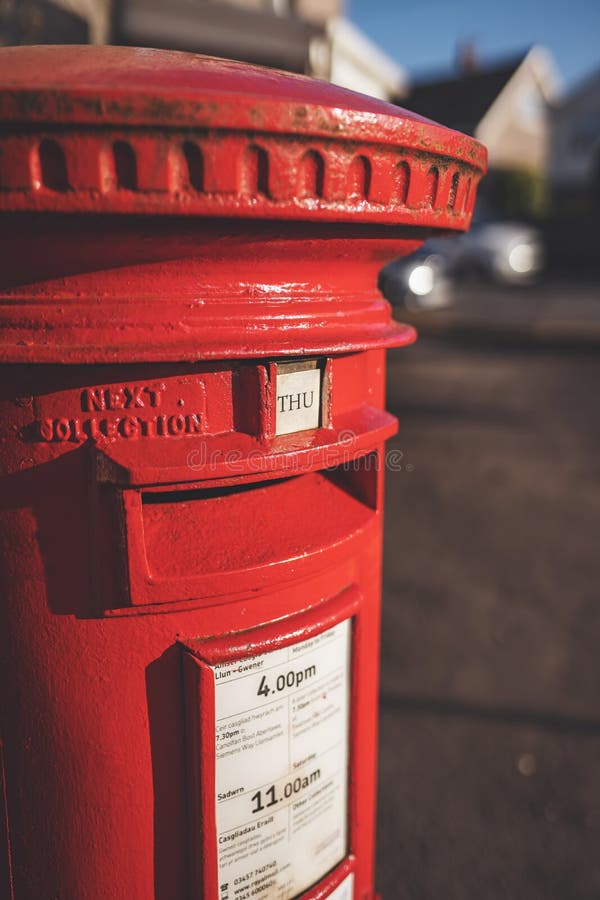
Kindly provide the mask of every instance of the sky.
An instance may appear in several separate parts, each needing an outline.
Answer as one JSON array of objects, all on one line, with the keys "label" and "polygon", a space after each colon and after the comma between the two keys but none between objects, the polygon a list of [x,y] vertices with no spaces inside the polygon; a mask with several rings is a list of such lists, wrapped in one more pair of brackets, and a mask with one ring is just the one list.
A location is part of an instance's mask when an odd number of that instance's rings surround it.
[{"label": "sky", "polygon": [[414,77],[453,67],[457,43],[465,40],[473,42],[482,61],[509,56],[537,42],[550,49],[567,90],[600,65],[600,0],[407,0],[346,0],[346,11],[349,18]]}]

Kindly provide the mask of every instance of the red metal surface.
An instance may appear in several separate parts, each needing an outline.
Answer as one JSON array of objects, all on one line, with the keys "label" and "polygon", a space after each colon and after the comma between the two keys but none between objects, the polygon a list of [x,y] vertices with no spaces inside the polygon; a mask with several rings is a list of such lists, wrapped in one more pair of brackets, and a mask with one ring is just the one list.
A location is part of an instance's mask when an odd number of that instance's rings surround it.
[{"label": "red metal surface", "polygon": [[[349,841],[346,858],[305,895],[321,900],[351,871],[356,900],[373,898],[377,682],[384,441],[396,424],[384,409],[384,348],[413,341],[413,330],[391,321],[388,306],[374,289],[377,270],[387,259],[414,249],[431,230],[467,227],[485,154],[475,142],[375,100],[310,80],[189,55],[120,48],[13,48],[0,50],[0,232],[5,251],[0,282],[0,609],[3,803],[0,807],[0,897],[41,899],[216,900],[214,833],[214,702],[199,669],[216,656],[240,658],[352,618]],[[277,361],[315,358],[321,384],[318,428],[276,435]]]},{"label": "red metal surface", "polygon": [[130,362],[241,358],[338,352],[411,343],[414,329],[391,321],[389,307],[375,288],[377,273],[384,261],[418,246],[418,236],[402,233],[378,235],[376,230],[325,227],[307,223],[247,223],[150,217],[143,219],[92,216],[54,217],[46,213],[33,216],[0,215],[0,235],[5,251],[5,267],[0,288],[0,356],[15,362]]},{"label": "red metal surface", "polygon": [[175,52],[113,47],[4,48],[0,61],[0,118],[3,122],[2,206],[7,209],[86,210],[90,211],[195,213],[299,220],[364,221],[466,228],[470,216],[476,184],[485,167],[485,152],[479,143],[399,108],[323,82],[233,62]]}]

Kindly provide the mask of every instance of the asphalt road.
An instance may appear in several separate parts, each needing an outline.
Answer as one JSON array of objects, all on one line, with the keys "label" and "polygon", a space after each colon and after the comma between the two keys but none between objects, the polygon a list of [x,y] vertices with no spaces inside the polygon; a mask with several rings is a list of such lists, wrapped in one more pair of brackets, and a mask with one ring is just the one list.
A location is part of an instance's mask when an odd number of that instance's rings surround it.
[{"label": "asphalt road", "polygon": [[600,894],[600,422],[598,397],[600,351],[460,344],[424,339],[413,348],[389,354],[388,408],[401,418],[400,432],[389,448],[402,451],[403,471],[388,473],[382,647],[378,884],[384,900],[498,900],[598,900]]}]

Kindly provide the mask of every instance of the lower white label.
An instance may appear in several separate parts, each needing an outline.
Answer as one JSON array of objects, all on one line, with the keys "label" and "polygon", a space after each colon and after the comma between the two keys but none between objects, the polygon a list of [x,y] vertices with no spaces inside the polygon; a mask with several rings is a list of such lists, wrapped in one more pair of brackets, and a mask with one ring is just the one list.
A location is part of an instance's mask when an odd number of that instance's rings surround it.
[{"label": "lower white label", "polygon": [[345,857],[347,850],[347,815],[350,659],[350,623],[349,619],[312,638],[262,655],[214,666],[216,721],[216,808],[218,851],[219,900],[290,900],[314,884]]}]

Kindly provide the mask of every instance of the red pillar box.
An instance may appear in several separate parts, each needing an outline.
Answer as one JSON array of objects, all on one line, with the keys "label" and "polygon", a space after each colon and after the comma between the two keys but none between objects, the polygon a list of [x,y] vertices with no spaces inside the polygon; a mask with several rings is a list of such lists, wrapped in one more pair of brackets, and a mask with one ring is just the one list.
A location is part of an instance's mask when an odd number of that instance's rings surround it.
[{"label": "red pillar box", "polygon": [[384,442],[397,425],[384,408],[384,349],[413,341],[413,330],[390,320],[389,308],[373,287],[383,262],[415,249],[432,229],[466,229],[486,157],[478,143],[384,103],[305,78],[184,54],[122,48],[36,48],[0,50],[0,222],[3,256],[0,278],[0,479],[2,780],[0,895],[18,900],[149,900],[288,898],[373,898],[378,652]]}]

